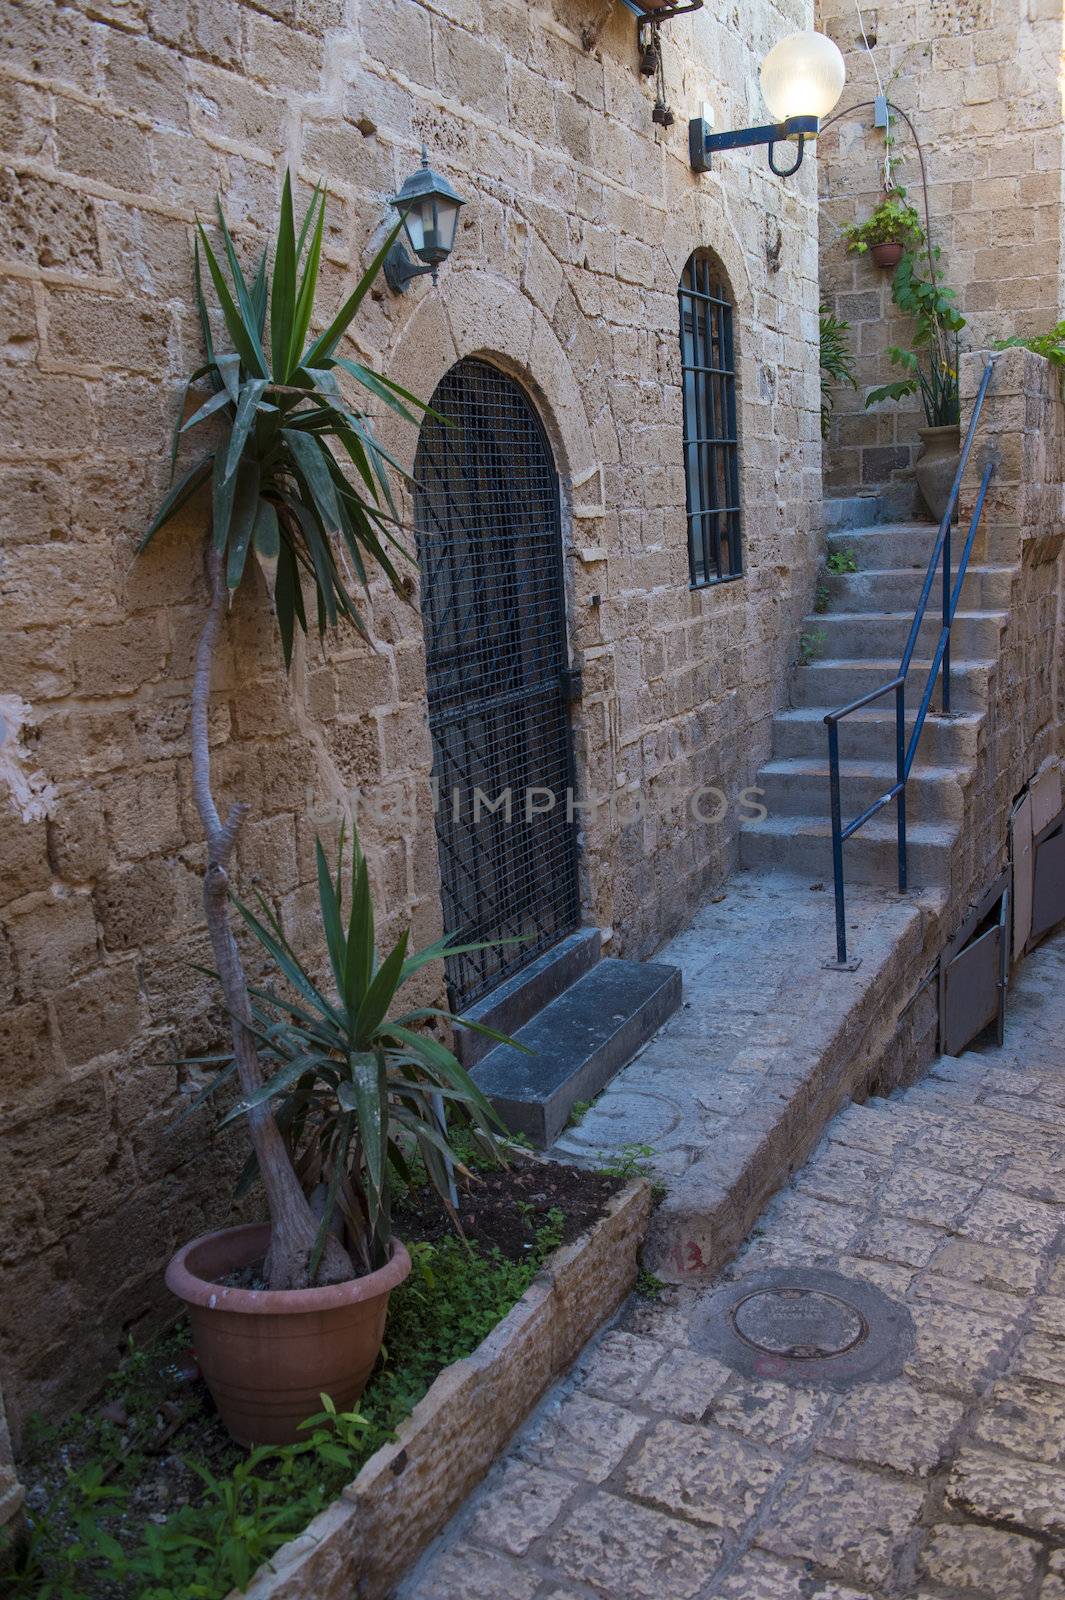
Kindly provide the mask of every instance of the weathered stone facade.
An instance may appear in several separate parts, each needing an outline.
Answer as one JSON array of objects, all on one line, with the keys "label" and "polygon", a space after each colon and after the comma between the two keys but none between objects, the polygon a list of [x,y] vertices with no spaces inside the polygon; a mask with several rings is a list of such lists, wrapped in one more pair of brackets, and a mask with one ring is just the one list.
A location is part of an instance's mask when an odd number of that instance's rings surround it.
[{"label": "weathered stone facade", "polygon": [[[892,0],[863,10],[867,33],[888,98],[910,116],[924,151],[934,244],[941,247],[943,274],[969,324],[962,334],[962,350],[986,348],[996,339],[1047,332],[1065,313],[1062,271],[1063,126],[1060,81],[1062,38],[1062,0],[942,0],[930,5]],[[891,345],[911,346],[912,325],[891,303],[892,273],[846,250],[839,229],[868,216],[882,193],[884,135],[873,128],[873,107],[869,104],[838,121],[819,141],[821,282],[824,302],[851,325],[858,389],[839,388],[825,456],[826,494],[891,491],[894,505],[903,510],[912,495],[911,468],[924,420],[917,401],[864,408],[865,392],[900,375],[886,356]],[[853,0],[818,0],[818,23],[845,54],[849,79],[842,106],[871,101],[879,91],[873,65],[862,38]],[[892,123],[898,177],[921,216],[924,212],[920,167],[912,138],[900,118]]]},{"label": "weathered stone facade", "polygon": [[[2,31],[0,274],[6,316],[0,379],[5,724],[24,722],[11,771],[28,784],[21,811],[0,810],[4,1292],[0,1300],[0,1353],[11,1420],[84,1397],[125,1338],[162,1309],[161,1267],[176,1243],[224,1217],[239,1144],[212,1147],[200,1122],[167,1131],[181,1100],[173,1059],[215,1045],[224,1023],[211,981],[192,967],[206,955],[199,896],[202,847],[188,787],[190,655],[204,609],[202,502],[135,561],[133,548],[161,492],[182,379],[201,358],[190,284],[191,223],[221,195],[241,249],[253,253],[273,230],[283,168],[292,166],[304,198],[321,175],[331,192],[322,310],[336,306],[384,235],[390,195],[416,163],[421,142],[471,202],[441,284],[368,300],[357,338],[363,355],[425,396],[458,357],[481,352],[528,386],[553,444],[563,492],[571,654],[585,676],[573,729],[581,790],[614,799],[715,785],[731,796],[754,779],[816,575],[819,495],[814,162],[786,184],[770,176],[760,152],[739,153],[697,180],[687,166],[686,115],[709,95],[724,126],[755,119],[757,61],[775,39],[812,21],[809,0],[757,0],[737,23],[722,0],[664,30],[672,129],[651,123],[652,95],[637,73],[634,19],[617,6],[593,49],[581,41],[598,3],[453,0],[108,0],[90,5],[9,4]],[[314,902],[312,840],[361,785],[423,796],[419,828],[367,814],[363,833],[383,922],[432,936],[440,923],[419,611],[375,590],[369,650],[352,635],[304,651],[286,681],[264,595],[240,596],[215,684],[215,755],[221,795],[252,804],[239,862],[244,888],[258,880],[298,939]],[[736,298],[747,574],[742,583],[688,591],[675,289],[696,246],[717,252]],[[698,825],[682,814],[633,816],[603,805],[582,833],[583,914],[609,932],[612,952],[648,953],[729,870],[738,821]],[[414,438],[388,436],[410,462]]]}]

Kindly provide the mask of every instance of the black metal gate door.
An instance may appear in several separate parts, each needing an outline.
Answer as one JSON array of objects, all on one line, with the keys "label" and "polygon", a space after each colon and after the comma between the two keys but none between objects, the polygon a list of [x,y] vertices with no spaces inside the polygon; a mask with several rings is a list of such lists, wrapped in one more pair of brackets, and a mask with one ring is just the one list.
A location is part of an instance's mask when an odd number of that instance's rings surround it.
[{"label": "black metal gate door", "polygon": [[464,1007],[541,954],[578,925],[580,908],[572,805],[572,754],[568,705],[568,660],[558,480],[549,444],[536,412],[518,384],[488,363],[467,358],[445,375],[430,402],[442,421],[428,415],[422,425],[415,466],[418,542],[436,797],[436,818],[445,929],[465,942],[513,940],[482,952],[448,959],[447,976],[453,1006]]}]

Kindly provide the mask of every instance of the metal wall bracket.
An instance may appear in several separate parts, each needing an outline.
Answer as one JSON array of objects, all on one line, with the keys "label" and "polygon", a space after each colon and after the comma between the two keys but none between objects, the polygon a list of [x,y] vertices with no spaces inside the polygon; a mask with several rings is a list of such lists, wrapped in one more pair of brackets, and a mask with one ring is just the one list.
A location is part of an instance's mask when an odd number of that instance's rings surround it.
[{"label": "metal wall bracket", "polygon": [[[799,169],[804,156],[806,138],[816,138],[820,128],[820,119],[815,116],[796,116],[779,123],[727,131],[719,134],[713,133],[709,124],[701,117],[691,118],[689,125],[689,156],[692,169],[699,173],[710,172],[713,153],[758,145],[768,145],[770,169],[778,176],[789,176]],[[791,166],[783,168],[776,164],[774,152],[777,143],[797,141],[796,158]]]}]

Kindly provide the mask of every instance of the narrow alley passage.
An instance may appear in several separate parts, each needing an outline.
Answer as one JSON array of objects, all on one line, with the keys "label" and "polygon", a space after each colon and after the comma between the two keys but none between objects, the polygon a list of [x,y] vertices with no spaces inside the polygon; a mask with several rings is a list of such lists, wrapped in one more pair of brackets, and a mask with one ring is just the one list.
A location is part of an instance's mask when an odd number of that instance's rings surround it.
[{"label": "narrow alley passage", "polygon": [[[1006,1045],[941,1060],[919,1084],[888,1099],[850,1106],[835,1118],[811,1160],[767,1209],[736,1260],[710,1290],[665,1289],[658,1300],[634,1298],[514,1438],[510,1450],[400,1590],[402,1600],[899,1600],[1065,1600],[1065,942],[1062,934],[1029,957],[1011,990]],[[707,1352],[708,1313],[727,1288],[786,1267],[829,1271],[904,1308],[892,1321],[882,1368],[850,1386],[770,1380]]]}]

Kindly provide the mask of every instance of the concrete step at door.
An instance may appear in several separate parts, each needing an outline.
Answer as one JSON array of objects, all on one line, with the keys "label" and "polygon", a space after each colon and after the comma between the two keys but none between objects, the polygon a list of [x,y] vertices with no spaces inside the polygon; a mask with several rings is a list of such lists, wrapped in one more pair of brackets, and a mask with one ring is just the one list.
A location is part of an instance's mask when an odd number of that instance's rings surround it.
[{"label": "concrete step at door", "polygon": [[[896,663],[900,660],[908,639],[913,620],[913,611],[892,611],[884,610],[861,613],[830,612],[811,615],[804,621],[807,634],[824,634],[818,653],[832,659],[894,658]],[[1009,614],[1004,611],[960,611],[956,613],[952,631],[952,652],[959,659],[994,659]],[[923,621],[918,640],[918,652],[930,661],[937,646],[942,626],[942,616],[930,607]]]},{"label": "concrete step at door", "polygon": [[[826,710],[839,708],[890,681],[898,672],[898,657],[890,657],[861,660],[844,660],[824,657],[794,671],[791,690],[793,707],[819,707]],[[955,659],[952,665],[952,707],[960,711],[980,710],[986,705],[988,678],[994,663],[990,660]],[[930,659],[913,661],[907,700],[918,706],[931,666]],[[887,696],[883,703],[893,709],[893,697]],[[939,705],[940,695],[937,687],[934,704]]]},{"label": "concrete step at door", "polygon": [[[763,791],[761,802],[771,817],[792,816],[826,816],[830,814],[830,782],[827,755],[819,759],[773,759],[761,769],[757,787]],[[907,822],[961,821],[970,772],[959,767],[913,766],[907,788]],[[844,826],[895,787],[896,778],[895,762],[847,761],[840,762],[841,796]],[[894,803],[882,813],[889,821],[895,818]]]},{"label": "concrete step at door", "polygon": [[[932,765],[960,766],[976,761],[984,716],[981,711],[954,713],[948,719],[930,712],[923,729],[920,745],[920,759]],[[884,711],[874,708],[855,713],[842,723],[840,729],[840,748],[843,759],[893,761],[895,746],[895,723],[893,700],[884,700]],[[786,759],[827,758],[827,730],[823,720],[825,707],[803,707],[778,713],[773,720],[773,758]],[[909,707],[907,717],[907,735],[911,734],[916,718],[916,707]]]},{"label": "concrete step at door", "polygon": [[[907,612],[911,620],[917,606],[924,574],[920,569],[875,568],[848,574],[825,573],[824,579],[829,591],[831,613]],[[1013,571],[1009,566],[970,566],[962,588],[961,609],[974,611],[1008,609]]]},{"label": "concrete step at door", "polygon": [[[740,834],[740,864],[754,870],[781,870],[805,874],[831,888],[832,880],[831,828],[827,817],[815,816],[779,816],[743,824]],[[897,884],[897,832],[894,812],[885,812],[883,818],[876,818],[844,844],[846,882],[888,885]],[[951,848],[959,830],[953,823],[914,823],[908,830],[908,882],[910,888],[941,888],[949,882]]]}]

